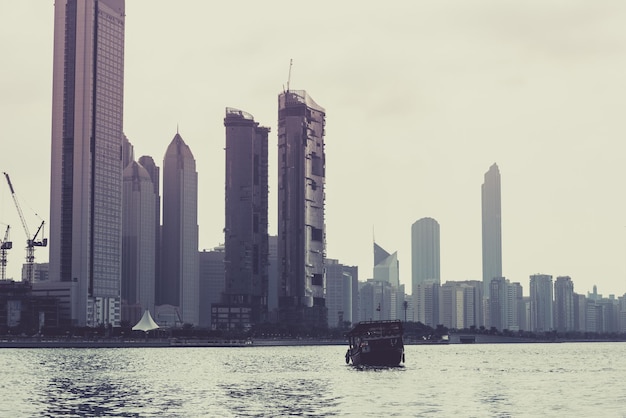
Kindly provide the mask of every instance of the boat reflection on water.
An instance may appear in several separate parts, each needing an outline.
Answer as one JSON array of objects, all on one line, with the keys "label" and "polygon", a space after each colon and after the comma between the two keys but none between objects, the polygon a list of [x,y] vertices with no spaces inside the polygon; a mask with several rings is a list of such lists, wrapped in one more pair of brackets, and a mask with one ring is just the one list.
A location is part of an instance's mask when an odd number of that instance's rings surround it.
[{"label": "boat reflection on water", "polygon": [[346,364],[352,363],[355,366],[397,366],[406,359],[404,358],[403,327],[401,320],[384,320],[380,321],[363,321],[354,326],[346,335],[350,344],[345,356]]}]

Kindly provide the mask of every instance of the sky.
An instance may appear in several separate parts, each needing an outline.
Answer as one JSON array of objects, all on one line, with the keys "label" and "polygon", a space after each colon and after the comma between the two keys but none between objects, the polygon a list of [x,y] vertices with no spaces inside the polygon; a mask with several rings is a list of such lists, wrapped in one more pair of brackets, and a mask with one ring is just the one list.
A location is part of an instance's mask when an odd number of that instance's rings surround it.
[{"label": "sky", "polygon": [[[306,90],[326,112],[326,220],[327,256],[348,265],[358,265],[361,281],[373,276],[373,240],[389,252],[399,252],[401,283],[411,286],[411,225],[420,218],[431,217],[439,221],[441,233],[441,280],[482,280],[480,187],[491,164],[497,163],[501,172],[503,276],[522,285],[527,295],[530,274],[570,275],[577,293],[587,294],[596,284],[599,294],[626,294],[626,38],[626,3],[619,1],[549,1],[449,0],[376,2],[319,0],[314,2],[272,1],[209,2],[205,1],[126,0],[124,131],[135,147],[135,157],[150,154],[161,167],[166,148],[178,130],[195,155],[199,180],[199,248],[208,250],[223,242],[224,206],[224,108],[234,107],[251,113],[261,125],[270,127],[270,234],[277,233],[277,97],[289,81],[291,89]],[[1,3],[0,64],[0,170],[10,175],[31,233],[49,216],[52,59],[54,1],[28,0]],[[19,278],[26,238],[6,184],[0,184],[0,239],[9,223],[14,247],[8,256],[7,277]],[[47,247],[35,249],[37,262],[48,261]]]}]

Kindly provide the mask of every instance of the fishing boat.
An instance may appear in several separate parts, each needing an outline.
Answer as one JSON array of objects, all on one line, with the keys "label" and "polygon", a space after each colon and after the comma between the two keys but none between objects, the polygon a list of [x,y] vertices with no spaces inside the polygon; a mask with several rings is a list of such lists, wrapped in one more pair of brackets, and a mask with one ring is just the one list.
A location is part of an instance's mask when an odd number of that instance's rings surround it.
[{"label": "fishing boat", "polygon": [[352,363],[353,365],[380,366],[397,366],[404,361],[403,326],[401,320],[382,320],[380,321],[363,321],[354,326],[346,335],[348,339],[349,347],[345,356],[346,364]]}]

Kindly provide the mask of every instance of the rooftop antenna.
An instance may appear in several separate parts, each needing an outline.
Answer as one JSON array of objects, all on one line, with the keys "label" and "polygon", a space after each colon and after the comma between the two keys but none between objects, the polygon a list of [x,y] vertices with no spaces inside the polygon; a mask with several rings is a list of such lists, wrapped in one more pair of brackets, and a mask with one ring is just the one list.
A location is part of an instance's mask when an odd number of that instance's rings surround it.
[{"label": "rooftop antenna", "polygon": [[288,75],[287,86],[287,92],[291,91],[290,90],[290,84],[291,72],[293,60],[291,58],[290,60],[289,71]]}]

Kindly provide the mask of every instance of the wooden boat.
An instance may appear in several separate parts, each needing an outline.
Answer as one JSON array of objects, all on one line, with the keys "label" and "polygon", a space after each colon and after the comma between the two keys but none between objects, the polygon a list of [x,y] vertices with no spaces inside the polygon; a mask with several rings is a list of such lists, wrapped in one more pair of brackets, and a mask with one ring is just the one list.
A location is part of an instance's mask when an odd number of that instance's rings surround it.
[{"label": "wooden boat", "polygon": [[346,335],[348,339],[349,345],[345,358],[347,365],[351,361],[353,365],[382,366],[397,366],[404,361],[403,326],[401,320],[382,320],[380,321],[363,321],[354,326]]}]

